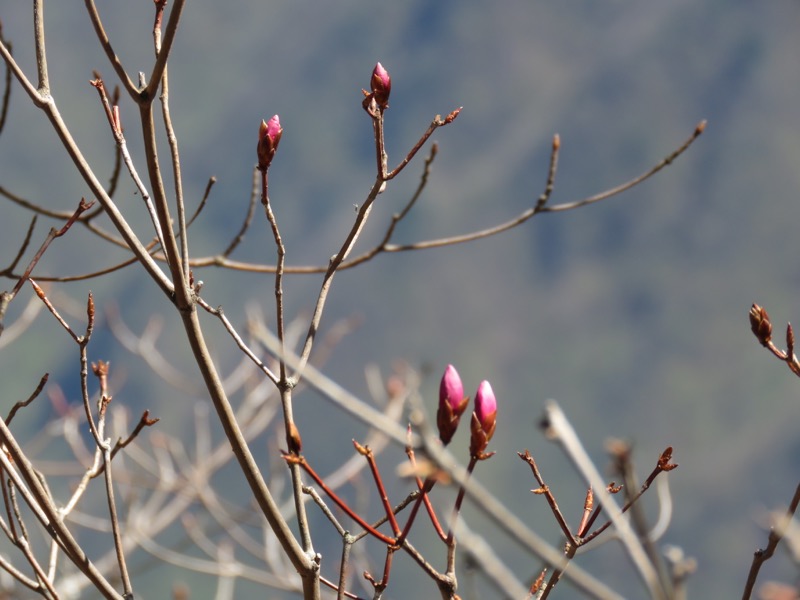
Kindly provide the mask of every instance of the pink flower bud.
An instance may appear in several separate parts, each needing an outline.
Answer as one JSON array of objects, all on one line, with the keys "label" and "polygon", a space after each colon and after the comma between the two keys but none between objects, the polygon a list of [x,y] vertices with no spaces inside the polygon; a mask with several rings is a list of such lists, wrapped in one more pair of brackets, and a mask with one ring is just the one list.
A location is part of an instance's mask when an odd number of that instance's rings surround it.
[{"label": "pink flower bud", "polygon": [[280,124],[278,115],[274,115],[269,121],[262,120],[259,131],[257,150],[258,162],[258,168],[265,172],[269,167],[275,154],[283,132]]},{"label": "pink flower bud", "polygon": [[475,411],[484,431],[488,432],[494,430],[497,407],[496,398],[489,382],[485,380],[480,383],[475,399]]},{"label": "pink flower bud", "polygon": [[391,79],[388,73],[379,61],[373,71],[370,84],[372,93],[378,106],[382,109],[388,108],[388,102],[391,89]]},{"label": "pink flower bud", "polygon": [[492,454],[483,454],[494,433],[496,425],[497,405],[496,398],[489,382],[485,380],[480,383],[475,399],[475,408],[472,419],[470,451],[472,456],[481,459],[488,458]]},{"label": "pink flower bud", "polygon": [[437,413],[437,424],[441,440],[445,445],[450,442],[457,428],[461,416],[466,409],[469,401],[469,397],[464,397],[463,386],[459,374],[453,365],[448,365],[444,373],[440,384],[439,405]]},{"label": "pink flower bud", "polygon": [[452,409],[456,411],[462,402],[464,397],[462,381],[457,371],[451,363],[447,367],[443,375],[440,386],[440,403],[449,403]]}]

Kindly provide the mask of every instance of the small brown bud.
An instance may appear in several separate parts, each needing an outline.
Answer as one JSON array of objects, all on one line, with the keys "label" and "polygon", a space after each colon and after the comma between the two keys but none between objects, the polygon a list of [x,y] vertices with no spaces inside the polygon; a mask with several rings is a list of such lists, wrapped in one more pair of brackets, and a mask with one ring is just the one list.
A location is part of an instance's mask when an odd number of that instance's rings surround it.
[{"label": "small brown bud", "polygon": [[529,592],[531,596],[532,596],[538,593],[542,587],[547,572],[547,568],[544,568],[536,579],[531,586]]},{"label": "small brown bud", "polygon": [[289,452],[294,455],[299,455],[302,450],[302,440],[298,428],[293,421],[289,426],[289,433],[287,437],[287,443],[289,448]]},{"label": "small brown bud", "polygon": [[356,441],[357,440],[352,440],[353,445],[358,453],[364,456],[368,456],[372,455],[372,450],[367,445],[363,445]]},{"label": "small brown bud", "polygon": [[94,319],[95,315],[95,302],[94,304],[93,294],[89,291],[87,302],[87,317],[90,324],[93,324]]},{"label": "small brown bud", "polygon": [[444,120],[444,124],[446,125],[452,123],[459,115],[463,108],[464,107],[459,107],[447,115]]},{"label": "small brown bud", "polygon": [[671,446],[666,448],[659,458],[658,463],[658,468],[663,471],[670,471],[676,468],[678,465],[670,462],[672,457],[673,449]]},{"label": "small brown bud", "polygon": [[46,300],[46,296],[43,289],[32,279],[28,279],[38,297],[43,300]]},{"label": "small brown bud", "polygon": [[771,340],[772,332],[772,326],[769,315],[765,309],[757,304],[753,304],[749,312],[749,316],[752,332],[763,346],[767,346]]},{"label": "small brown bud", "polygon": [[107,376],[109,371],[109,363],[99,359],[97,363],[91,361],[91,366],[93,374],[98,378]]},{"label": "small brown bud", "polygon": [[697,124],[695,132],[696,137],[697,136],[701,135],[704,131],[707,125],[707,121],[706,120],[702,120],[701,122]]}]

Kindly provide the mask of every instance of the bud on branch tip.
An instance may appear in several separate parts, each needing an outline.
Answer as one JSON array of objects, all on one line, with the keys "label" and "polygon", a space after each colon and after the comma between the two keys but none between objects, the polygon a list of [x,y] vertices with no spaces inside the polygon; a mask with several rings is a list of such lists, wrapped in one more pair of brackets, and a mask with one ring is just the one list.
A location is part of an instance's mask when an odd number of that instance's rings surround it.
[{"label": "bud on branch tip", "polygon": [[378,62],[373,70],[370,85],[373,96],[378,106],[382,109],[388,108],[388,102],[391,90],[391,78],[385,68]]},{"label": "bud on branch tip", "polygon": [[269,167],[275,154],[283,132],[277,113],[267,121],[262,120],[259,130],[257,150],[258,162],[258,168],[265,172]]},{"label": "bud on branch tip", "polygon": [[761,344],[765,346],[770,342],[772,333],[772,325],[767,311],[762,307],[754,303],[749,312],[749,316],[752,332]]},{"label": "bud on branch tip", "polygon": [[439,404],[437,415],[437,424],[442,443],[446,445],[450,442],[457,428],[461,416],[466,409],[470,398],[464,396],[463,385],[460,377],[454,366],[450,363],[445,370],[440,383]]},{"label": "bud on branch tip", "polygon": [[491,439],[495,428],[496,422],[497,404],[495,395],[489,382],[484,379],[479,386],[475,400],[475,411],[482,428],[487,435],[487,439]]},{"label": "bud on branch tip", "polygon": [[475,409],[472,418],[470,452],[474,458],[483,459],[488,458],[494,453],[484,454],[485,450],[494,433],[496,425],[497,403],[495,395],[489,382],[485,380],[480,383],[475,399]]}]

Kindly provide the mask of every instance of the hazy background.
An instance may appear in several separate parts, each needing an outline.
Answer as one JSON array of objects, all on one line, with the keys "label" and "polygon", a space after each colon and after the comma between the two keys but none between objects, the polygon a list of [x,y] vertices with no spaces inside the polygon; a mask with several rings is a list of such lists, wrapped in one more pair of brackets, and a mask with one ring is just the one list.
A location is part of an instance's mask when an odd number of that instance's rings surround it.
[{"label": "hazy background", "polygon": [[[800,215],[800,47],[798,2],[697,1],[645,2],[534,1],[280,2],[189,2],[170,64],[172,110],[183,154],[184,184],[190,204],[196,206],[209,175],[219,178],[208,207],[189,236],[196,256],[222,251],[238,227],[249,195],[259,121],[279,112],[285,132],[270,177],[270,194],[292,264],[323,264],[339,245],[374,177],[370,121],[359,104],[375,61],[381,61],[394,80],[386,133],[391,165],[399,161],[435,115],[465,106],[456,123],[435,133],[441,148],[425,195],[396,236],[401,243],[456,234],[502,222],[532,205],[544,185],[552,134],[561,134],[562,150],[553,203],[575,200],[616,185],[650,167],[681,144],[702,118],[709,128],[688,153],[654,179],[619,198],[575,212],[543,216],[498,238],[440,250],[381,257],[336,279],[323,327],[352,314],[363,319],[361,328],[341,343],[327,370],[345,387],[364,395],[363,365],[373,361],[386,373],[398,357],[433,369],[423,388],[433,412],[439,375],[449,361],[459,368],[471,395],[481,379],[490,379],[500,403],[494,458],[476,472],[524,520],[558,544],[558,533],[543,500],[528,493],[534,482],[514,452],[529,447],[571,518],[579,515],[583,486],[535,426],[546,398],[557,398],[600,466],[605,464],[604,440],[613,435],[633,442],[643,476],[668,444],[681,467],[670,475],[676,516],[662,543],[678,544],[700,564],[688,587],[692,598],[731,598],[740,595],[753,552],[767,541],[760,523],[768,509],[788,503],[800,476],[798,380],[753,339],[746,314],[752,301],[767,306],[779,336],[786,321],[800,319],[797,225]],[[114,148],[94,90],[87,83],[97,68],[111,85],[113,76],[79,3],[48,3],[46,17],[53,96],[101,179],[109,175]],[[9,121],[0,141],[0,185],[28,199],[66,211],[88,193],[43,117],[15,85]],[[0,352],[5,407],[29,395],[44,370],[77,402],[77,354],[49,316],[41,317],[31,335]],[[114,397],[161,416],[163,431],[181,431],[190,401],[143,375],[141,360],[127,355],[100,326],[92,358],[110,358],[120,380]],[[130,269],[102,280],[58,286],[57,291],[82,299],[90,288],[100,306],[119,301],[131,327],[140,331],[151,312],[170,314],[166,301],[141,271]],[[129,73],[152,68],[151,2],[99,2],[110,36]],[[362,428],[349,420],[331,427],[318,397],[298,398],[298,419],[311,461],[348,455]],[[272,315],[272,278],[203,270],[204,297],[241,322],[245,304],[256,300]],[[79,273],[109,265],[124,256],[76,231],[49,252],[37,273]],[[643,596],[620,552],[608,546],[578,560],[630,598]],[[380,197],[361,248],[375,240],[418,183],[419,161]],[[5,32],[30,77],[34,77],[29,3],[5,3],[0,10]],[[9,203],[0,222],[1,263],[11,262],[30,216]],[[167,571],[162,580],[140,577],[142,597],[165,597],[172,580],[191,581],[192,598],[209,598],[211,580]],[[275,249],[262,217],[234,258],[272,263]],[[308,275],[286,283],[289,317],[310,309],[320,278]],[[522,580],[537,570],[539,564],[502,539],[493,540]],[[179,336],[170,336],[161,347],[189,377],[196,376]],[[141,147],[134,105],[122,102],[122,118],[133,153]],[[789,580],[798,574],[781,552],[761,575]],[[118,202],[137,215],[142,203],[124,176]],[[215,352],[232,363],[237,351],[221,331],[211,335]],[[25,418],[33,428],[51,416],[46,402]],[[403,460],[400,448],[387,454],[387,469]],[[139,215],[139,235],[149,236],[146,219]],[[390,597],[404,597],[399,577]],[[416,593],[433,598],[433,585]],[[463,431],[453,444],[467,446]]]}]

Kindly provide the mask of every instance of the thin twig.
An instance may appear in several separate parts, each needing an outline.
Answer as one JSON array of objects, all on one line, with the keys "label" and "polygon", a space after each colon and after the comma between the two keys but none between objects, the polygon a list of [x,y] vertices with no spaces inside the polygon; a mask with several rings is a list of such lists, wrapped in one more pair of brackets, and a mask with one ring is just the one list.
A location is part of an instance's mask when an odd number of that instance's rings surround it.
[{"label": "thin twig", "polygon": [[375,457],[371,450],[368,446],[363,446],[354,440],[353,441],[354,446],[359,454],[363,455],[366,459],[378,490],[381,502],[388,520],[396,537],[400,535],[401,531],[389,501],[388,494],[383,483],[379,470],[375,461]]},{"label": "thin twig", "polygon": [[[169,105],[169,86],[168,67],[165,61],[161,81],[161,94],[160,98],[162,109],[162,117],[170,151],[173,180],[175,192],[175,200],[177,219],[178,236],[181,242],[181,256],[184,269],[183,279],[188,281],[190,276],[188,236],[181,168],[180,154],[177,136],[171,116]],[[161,26],[166,0],[160,0],[155,3],[156,16],[153,31],[155,52],[157,57],[162,53]]]},{"label": "thin twig", "polygon": [[119,151],[128,171],[144,202],[154,228],[155,233],[163,250],[164,249],[163,228],[160,222],[151,197],[134,164],[128,149],[121,122],[119,111],[117,106],[112,107],[107,96],[104,83],[99,74],[95,73],[95,79],[89,83],[97,89]]},{"label": "thin twig", "polygon": [[26,280],[28,280],[33,270],[53,240],[62,236],[66,233],[83,212],[89,209],[95,203],[91,202],[87,204],[82,197],[78,207],[64,225],[58,230],[51,228],[47,236],[37,252],[26,268],[24,273],[20,277],[17,282],[11,293],[12,298],[17,294]]},{"label": "thin twig", "polygon": [[13,272],[27,249],[30,243],[38,218],[36,214],[31,218],[31,222],[26,232],[24,239],[11,263],[2,272],[3,275],[7,275],[13,277]]},{"label": "thin twig", "polygon": [[749,312],[749,318],[752,331],[761,344],[780,360],[784,361],[794,374],[800,377],[800,361],[794,351],[795,339],[794,333],[791,323],[787,324],[786,333],[786,340],[787,350],[784,351],[777,347],[772,340],[773,325],[765,308],[757,304],[753,304]]},{"label": "thin twig", "polygon": [[385,180],[390,180],[397,176],[414,157],[431,136],[435,130],[442,126],[452,123],[460,113],[463,107],[459,107],[450,113],[443,119],[438,115],[431,123],[426,131],[420,138],[415,145],[407,154],[398,166],[385,176]]},{"label": "thin twig", "polygon": [[[6,64],[4,83],[4,89],[2,99],[2,107],[0,110],[0,134],[3,131],[7,118],[10,102],[12,75],[12,71],[10,65]],[[13,53],[12,43],[4,37],[2,29],[2,23],[0,23],[0,42],[6,45],[9,54]]]},{"label": "thin twig", "polygon": [[242,338],[225,314],[222,307],[213,308],[201,298],[197,298],[198,305],[209,313],[217,317],[234,340],[237,345],[240,349],[271,381],[277,385],[279,380],[277,375],[270,369],[268,365],[261,360]]},{"label": "thin twig", "polygon": [[[216,177],[212,176],[208,180],[201,200],[198,206],[187,222],[187,229],[199,217],[206,205],[213,187],[217,181]],[[251,196],[251,211],[254,212],[252,207],[255,203],[255,196]],[[253,194],[257,194],[257,190]]]},{"label": "thin twig", "polygon": [[57,509],[53,504],[42,483],[36,475],[34,468],[6,425],[4,421],[0,420],[0,442],[4,445],[7,452],[0,452],[0,465],[10,475],[18,489],[22,491],[29,506],[54,540],[62,547],[69,558],[93,584],[99,593],[108,599],[122,600],[122,598],[89,559],[63,522]]},{"label": "thin twig", "polygon": [[764,563],[772,557],[778,545],[783,537],[787,526],[794,516],[800,505],[800,483],[798,485],[789,506],[783,516],[770,529],[766,548],[757,550],[754,554],[753,559],[743,591],[742,600],[749,600],[752,594],[760,570]]},{"label": "thin twig", "polygon": [[[35,105],[44,111],[79,172],[86,182],[131,250],[154,280],[169,297],[172,293],[172,286],[146,251],[137,237],[89,166],[64,122],[52,96],[36,89],[23,72],[4,43],[0,39],[0,54]],[[38,42],[38,37],[44,35],[43,27],[37,27],[37,64],[45,62],[44,44]],[[35,7],[36,14],[41,21],[41,0],[37,0]]]},{"label": "thin twig", "polygon": [[660,584],[657,571],[649,560],[640,542],[610,494],[606,491],[604,482],[565,415],[554,401],[549,401],[546,406],[543,427],[547,435],[559,444],[584,478],[594,488],[595,493],[618,532],[623,545],[646,586],[651,597],[655,600],[666,600],[665,593]]},{"label": "thin twig", "polygon": [[[388,253],[414,251],[448,246],[475,241],[497,235],[523,224],[540,213],[569,211],[608,199],[632,188],[653,176],[678,158],[704,131],[706,121],[702,121],[695,128],[692,134],[680,147],[647,171],[620,185],[595,195],[575,201],[550,206],[546,204],[553,190],[553,183],[557,162],[557,154],[560,147],[560,139],[554,135],[551,154],[550,167],[544,191],[537,199],[537,203],[506,222],[476,231],[449,237],[404,244],[393,244],[383,243],[359,255],[344,261],[338,266],[338,270],[349,269],[369,260],[379,253]],[[220,255],[193,259],[192,263],[193,267],[214,266],[250,272],[273,272],[273,266],[231,260]],[[324,266],[313,266],[287,265],[283,271],[288,274],[305,274],[324,273],[328,268]]]},{"label": "thin twig", "polygon": [[495,549],[490,546],[485,537],[481,536],[470,529],[464,519],[460,519],[455,528],[455,533],[463,559],[465,554],[467,560],[478,569],[494,587],[499,597],[503,597],[509,600],[519,600],[525,596],[527,590],[517,578],[517,574],[501,560]]},{"label": "thin twig", "polygon": [[309,464],[304,457],[296,455],[285,454],[283,456],[287,463],[293,463],[299,465],[316,483],[325,493],[332,500],[352,519],[362,527],[367,532],[379,540],[389,545],[393,545],[396,539],[383,534],[361,517],[342,499],[333,490],[328,487],[322,479]]},{"label": "thin twig", "polygon": [[101,45],[108,59],[126,90],[131,97],[135,99],[139,95],[139,91],[136,85],[128,75],[120,59],[114,50],[106,33],[94,2],[94,0],[85,0],[86,9]]},{"label": "thin twig", "polygon": [[20,408],[26,407],[38,397],[49,379],[49,373],[45,373],[41,378],[39,383],[31,395],[24,401],[17,402],[9,412],[5,420],[5,421],[8,426]]},{"label": "thin twig", "polygon": [[571,531],[559,507],[551,490],[545,483],[537,465],[530,452],[526,449],[524,453],[518,452],[518,456],[529,465],[534,476],[540,487],[531,491],[536,494],[545,496],[553,514],[563,533],[571,546],[579,546],[579,541]]}]

